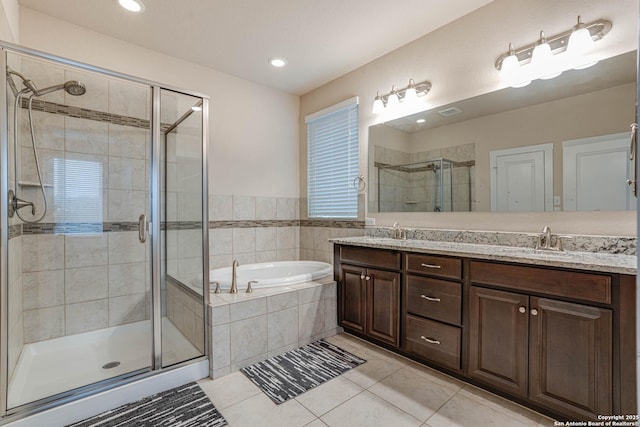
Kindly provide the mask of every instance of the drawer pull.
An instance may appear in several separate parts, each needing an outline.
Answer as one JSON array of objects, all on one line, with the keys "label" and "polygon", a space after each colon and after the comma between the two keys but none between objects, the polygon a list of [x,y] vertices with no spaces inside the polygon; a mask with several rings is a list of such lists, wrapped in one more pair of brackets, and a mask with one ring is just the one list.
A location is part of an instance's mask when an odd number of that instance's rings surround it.
[{"label": "drawer pull", "polygon": [[440,265],[428,264],[422,263],[421,266],[426,268],[441,269],[442,267]]},{"label": "drawer pull", "polygon": [[421,339],[431,344],[441,345],[440,344],[442,343],[438,340],[432,339],[433,338],[428,338],[424,336],[420,336]]},{"label": "drawer pull", "polygon": [[424,295],[421,295],[421,298],[428,300],[428,301],[439,302],[441,301],[441,299],[436,297],[432,297]]}]

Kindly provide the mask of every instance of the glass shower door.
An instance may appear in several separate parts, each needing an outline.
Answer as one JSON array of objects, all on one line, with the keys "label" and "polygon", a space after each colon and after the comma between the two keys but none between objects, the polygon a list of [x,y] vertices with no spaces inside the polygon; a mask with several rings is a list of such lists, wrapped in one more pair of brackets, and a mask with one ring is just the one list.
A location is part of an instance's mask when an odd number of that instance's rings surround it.
[{"label": "glass shower door", "polygon": [[7,86],[6,92],[8,159],[2,178],[2,198],[11,190],[16,196],[17,212],[7,220],[8,236],[3,236],[7,255],[7,290],[2,309],[6,314],[8,363],[3,368],[3,389],[7,390],[4,406],[9,411],[36,401],[72,395],[100,383],[150,370],[152,366],[151,252],[146,229],[150,220],[151,90],[149,86],[51,61],[9,51],[6,56]]},{"label": "glass shower door", "polygon": [[160,93],[161,149],[161,220],[162,252],[161,293],[162,319],[161,324],[161,365],[165,367],[205,355],[205,302],[203,240],[203,221],[207,220],[203,213],[203,99],[163,89]]}]

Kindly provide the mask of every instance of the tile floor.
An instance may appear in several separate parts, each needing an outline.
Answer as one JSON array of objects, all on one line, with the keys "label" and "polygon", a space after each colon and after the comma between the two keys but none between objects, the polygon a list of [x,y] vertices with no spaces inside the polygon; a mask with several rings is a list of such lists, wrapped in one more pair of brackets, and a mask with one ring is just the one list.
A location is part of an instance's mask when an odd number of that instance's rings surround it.
[{"label": "tile floor", "polygon": [[255,426],[266,427],[327,426],[370,427],[374,426],[477,427],[491,426],[500,427],[544,427],[553,426],[553,420],[492,394],[382,349],[346,334],[339,334],[327,340],[367,360],[364,364],[314,389],[280,405],[276,405],[239,371],[216,380],[206,379],[199,381],[200,385],[226,419],[231,427]]}]

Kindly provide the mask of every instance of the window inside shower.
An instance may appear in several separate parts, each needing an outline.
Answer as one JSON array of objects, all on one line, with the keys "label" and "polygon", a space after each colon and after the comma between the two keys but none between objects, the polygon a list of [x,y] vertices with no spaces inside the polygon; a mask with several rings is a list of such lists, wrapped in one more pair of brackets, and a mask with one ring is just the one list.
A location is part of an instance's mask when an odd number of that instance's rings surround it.
[{"label": "window inside shower", "polygon": [[[203,273],[205,260],[203,256],[203,112],[191,108],[202,104],[203,98],[18,52],[6,51],[8,70],[6,131],[8,168],[2,172],[7,188],[15,193],[17,212],[8,219],[6,297],[2,307],[7,330],[4,406],[9,414],[85,390],[91,391],[137,375],[197,358],[205,354]],[[160,118],[158,140],[153,140],[154,117]],[[153,237],[154,217],[156,211],[159,234]],[[161,275],[153,275],[158,262]],[[160,183],[156,193],[154,182]]]}]

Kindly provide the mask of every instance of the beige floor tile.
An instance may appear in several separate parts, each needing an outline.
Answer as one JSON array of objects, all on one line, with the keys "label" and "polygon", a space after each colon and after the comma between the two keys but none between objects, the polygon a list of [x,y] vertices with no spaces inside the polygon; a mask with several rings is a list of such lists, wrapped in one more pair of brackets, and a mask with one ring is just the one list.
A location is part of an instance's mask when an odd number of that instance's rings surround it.
[{"label": "beige floor tile", "polygon": [[364,390],[363,388],[345,378],[340,376],[325,383],[314,389],[302,394],[295,399],[317,416],[320,416],[351,398]]},{"label": "beige floor tile", "polygon": [[260,389],[256,386],[240,372],[235,372],[225,376],[214,381],[209,379],[202,380],[198,382],[200,386],[209,397],[218,410],[225,408],[261,393]]},{"label": "beige floor tile", "polygon": [[423,422],[435,413],[443,404],[457,393],[461,388],[456,384],[430,380],[417,369],[408,366],[400,369],[369,388],[371,392]]},{"label": "beige floor tile", "polygon": [[301,427],[317,419],[314,415],[294,399],[288,401],[279,405],[277,405],[261,392],[259,394],[220,411],[231,427],[281,427],[285,426],[290,427]]},{"label": "beige floor tile", "polygon": [[387,361],[370,355],[367,358],[367,362],[343,374],[344,377],[362,387],[367,388],[401,368],[403,365],[390,363]]},{"label": "beige floor tile", "polygon": [[373,394],[367,391],[366,390],[324,415],[321,419],[324,423],[331,427],[359,427],[388,426],[399,427],[420,426],[422,422],[397,408]]},{"label": "beige floor tile", "polygon": [[535,425],[530,423],[525,423],[491,407],[482,404],[466,395],[459,392],[432,416],[427,421],[427,425],[431,427],[503,427],[507,426],[512,427],[525,427]]},{"label": "beige floor tile", "polygon": [[[542,420],[540,414],[522,406],[486,391],[471,385],[465,385],[460,394],[475,400],[476,401],[481,404],[489,407],[511,417],[516,419],[525,424],[532,425],[536,425]],[[550,424],[553,425],[553,420]]]}]

